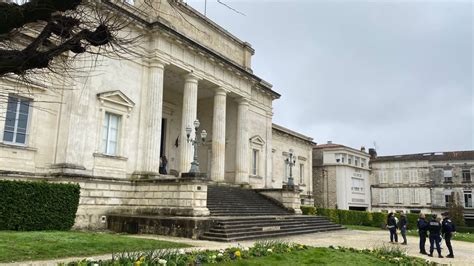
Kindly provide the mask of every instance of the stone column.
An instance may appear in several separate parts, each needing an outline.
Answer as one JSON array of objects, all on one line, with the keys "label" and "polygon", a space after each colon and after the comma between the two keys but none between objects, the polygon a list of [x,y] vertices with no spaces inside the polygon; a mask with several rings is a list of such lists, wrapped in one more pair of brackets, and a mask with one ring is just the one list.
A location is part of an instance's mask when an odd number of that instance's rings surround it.
[{"label": "stone column", "polygon": [[161,139],[162,119],[163,95],[164,69],[164,64],[157,60],[153,60],[150,62],[148,86],[146,105],[146,120],[145,125],[144,158],[143,170],[146,172],[155,173],[159,173]]},{"label": "stone column", "polygon": [[211,179],[215,181],[224,181],[225,167],[225,146],[226,124],[226,91],[221,88],[218,88],[215,93],[214,98],[213,118],[212,135],[212,147],[211,170]]},{"label": "stone column", "polygon": [[236,151],[235,174],[235,183],[240,184],[249,184],[249,142],[248,121],[249,103],[247,99],[241,98],[238,102],[237,127]]},{"label": "stone column", "polygon": [[180,167],[179,169],[181,173],[189,172],[193,158],[193,148],[191,144],[187,142],[186,127],[190,127],[193,128],[193,132],[191,134],[191,138],[195,139],[194,138],[195,133],[193,124],[196,119],[197,115],[197,103],[198,83],[198,79],[193,73],[185,75],[185,81],[183,97],[182,118],[181,130],[180,135]]}]

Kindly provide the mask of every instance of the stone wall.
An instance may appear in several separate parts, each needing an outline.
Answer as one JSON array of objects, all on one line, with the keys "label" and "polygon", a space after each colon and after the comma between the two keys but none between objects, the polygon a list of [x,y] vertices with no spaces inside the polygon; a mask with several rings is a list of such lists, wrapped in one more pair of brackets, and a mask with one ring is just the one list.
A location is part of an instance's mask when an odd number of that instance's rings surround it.
[{"label": "stone wall", "polygon": [[300,192],[296,189],[297,190],[291,190],[283,188],[284,189],[266,189],[256,190],[256,191],[265,196],[279,203],[284,207],[292,212],[296,214],[301,214],[302,212],[300,208],[301,206]]},{"label": "stone wall", "polygon": [[207,182],[181,179],[153,180],[125,180],[100,178],[68,177],[61,176],[55,177],[44,177],[7,176],[3,175],[0,178],[14,180],[40,180],[49,182],[70,183],[76,183],[80,185],[81,189],[81,195],[74,227],[84,229],[106,229],[107,215],[152,215],[156,216],[160,215],[177,216],[205,216],[209,215],[209,211],[206,206],[207,204]]}]

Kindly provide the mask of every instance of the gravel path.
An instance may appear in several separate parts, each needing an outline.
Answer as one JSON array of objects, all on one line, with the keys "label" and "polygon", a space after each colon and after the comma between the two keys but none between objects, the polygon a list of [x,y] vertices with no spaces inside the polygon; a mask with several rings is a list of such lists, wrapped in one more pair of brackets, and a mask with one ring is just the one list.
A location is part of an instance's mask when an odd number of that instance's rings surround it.
[{"label": "gravel path", "polygon": [[[278,238],[280,240],[299,243],[307,245],[320,247],[337,246],[351,247],[360,249],[377,247],[385,245],[393,245],[388,242],[389,237],[389,233],[384,231],[341,230],[332,232],[300,235]],[[420,257],[444,264],[459,265],[474,265],[474,243],[458,241],[452,241],[455,255],[454,259],[443,258],[443,259],[436,258],[431,258],[418,253],[418,238],[410,236],[408,236],[408,246],[400,246],[407,250],[409,255]],[[137,235],[132,237],[155,239],[185,243],[195,246],[193,248],[189,248],[185,250],[198,249],[220,249],[238,245],[245,246],[249,246],[253,245],[254,241],[247,241],[232,243],[227,243],[171,237],[164,236],[142,235]],[[67,262],[80,260],[88,257],[71,258],[43,261],[34,261],[12,264],[0,264],[1,265],[56,265],[60,262]],[[111,259],[111,254],[99,256],[88,256],[97,259]],[[445,256],[447,253],[446,247],[441,253]],[[426,248],[429,249],[429,243]]]}]

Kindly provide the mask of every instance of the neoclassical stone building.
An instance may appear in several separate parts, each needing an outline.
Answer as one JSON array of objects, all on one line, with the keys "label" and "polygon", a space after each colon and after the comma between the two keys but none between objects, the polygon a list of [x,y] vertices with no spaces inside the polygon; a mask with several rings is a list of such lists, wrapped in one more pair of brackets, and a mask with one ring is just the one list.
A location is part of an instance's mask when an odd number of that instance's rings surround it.
[{"label": "neoclassical stone building", "polygon": [[[240,40],[180,0],[156,1],[158,13],[142,8],[141,1],[111,1],[111,7],[125,16],[136,16],[141,23],[128,29],[137,34],[146,34],[147,38],[139,44],[146,52],[143,57],[124,61],[100,56],[100,64],[91,68],[87,75],[76,79],[72,87],[65,85],[59,90],[52,90],[48,84],[25,84],[9,79],[0,80],[1,90],[9,100],[0,107],[0,116],[8,119],[0,121],[0,168],[2,179],[42,179],[54,182],[78,182],[82,187],[76,227],[100,227],[107,213],[116,212],[201,216],[209,214],[206,204],[206,192],[209,182],[249,186],[264,189],[281,189],[284,182],[280,154],[292,148],[296,150],[298,161],[295,180],[303,187],[304,194],[311,195],[311,150],[312,140],[294,132],[287,133],[280,127],[272,125],[272,102],[280,97],[271,84],[254,74],[251,67],[251,61],[254,51],[250,44]],[[208,135],[198,154],[201,172],[207,173],[210,181],[199,181],[180,178],[181,174],[189,171],[193,157],[193,146],[187,141],[186,130],[198,119],[200,123],[198,138],[202,129],[206,129]],[[163,155],[168,159],[167,175],[159,174],[160,159]],[[174,15],[177,9],[181,16]],[[195,137],[194,129],[190,138]]]}]

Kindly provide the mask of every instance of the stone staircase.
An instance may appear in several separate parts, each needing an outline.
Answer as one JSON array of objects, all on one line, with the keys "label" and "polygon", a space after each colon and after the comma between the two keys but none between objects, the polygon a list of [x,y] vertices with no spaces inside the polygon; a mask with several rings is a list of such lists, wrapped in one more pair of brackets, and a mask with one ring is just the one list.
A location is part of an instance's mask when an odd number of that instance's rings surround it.
[{"label": "stone staircase", "polygon": [[326,217],[296,215],[292,214],[272,201],[252,190],[233,187],[215,186],[208,186],[208,208],[215,221],[213,227],[202,235],[201,239],[217,241],[237,241],[260,238],[280,237],[289,235],[310,233],[344,229],[342,226],[332,223]]}]

